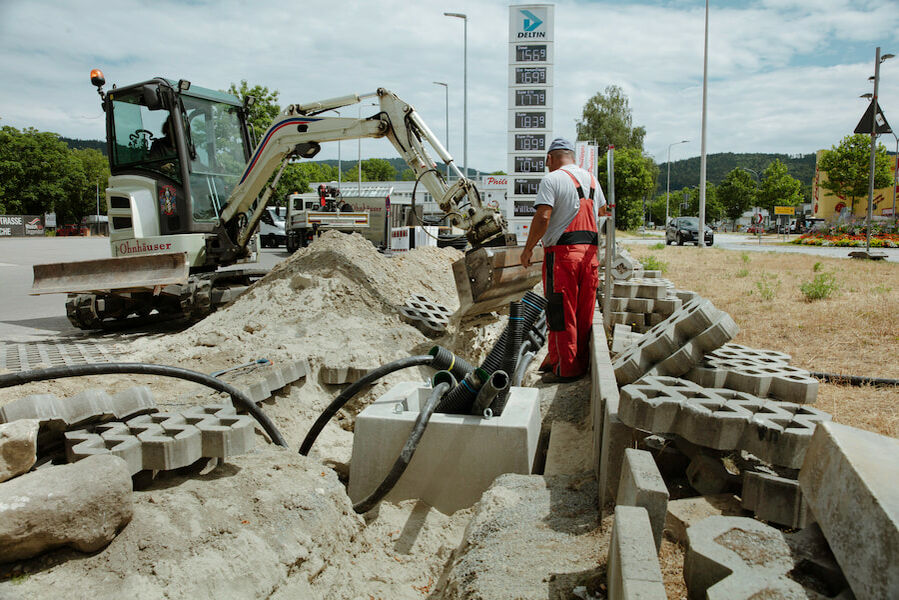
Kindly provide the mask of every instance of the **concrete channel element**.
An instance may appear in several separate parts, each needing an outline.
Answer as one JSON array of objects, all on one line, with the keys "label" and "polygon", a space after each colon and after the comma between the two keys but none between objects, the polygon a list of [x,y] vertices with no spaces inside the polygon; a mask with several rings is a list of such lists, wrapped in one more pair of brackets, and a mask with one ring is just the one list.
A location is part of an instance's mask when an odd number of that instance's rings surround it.
[{"label": "concrete channel element", "polygon": [[252,382],[248,384],[243,383],[239,380],[232,383],[243,391],[257,404],[269,398],[276,392],[294,383],[308,374],[308,365],[306,359],[268,365],[260,369],[254,370],[247,378],[253,378]]},{"label": "concrete channel element", "polygon": [[0,408],[0,422],[10,422],[20,419],[36,419],[40,422],[42,430],[60,431],[98,421],[121,420],[158,410],[149,388],[142,386],[135,386],[112,395],[98,389],[89,389],[69,398],[60,398],[51,394],[43,394],[31,395],[15,400]]},{"label": "concrete channel element", "polygon": [[403,306],[399,307],[400,316],[401,320],[415,327],[428,337],[435,337],[444,333],[449,323],[449,318],[452,313],[446,306],[436,303],[421,295],[413,295]]},{"label": "concrete channel element", "polygon": [[203,457],[225,458],[250,451],[255,445],[254,422],[251,416],[237,415],[234,407],[229,405],[209,405],[193,407],[179,413],[158,413],[140,416],[125,422],[102,423],[89,428],[65,433],[67,459],[73,463],[93,455],[111,454],[125,460],[132,475],[142,470],[171,470],[189,465]]},{"label": "concrete channel element", "polygon": [[795,529],[801,529],[815,521],[803,496],[797,480],[757,471],[745,471],[743,476],[741,500],[742,507],[753,512],[758,519]]},{"label": "concrete channel element", "polygon": [[593,442],[593,466],[597,481],[598,495],[598,506],[602,511],[616,499],[622,462],[625,449],[633,445],[635,432],[618,419],[619,393],[604,331],[602,316],[598,306],[595,311],[591,337],[591,412],[594,435]]},{"label": "concrete channel element", "polygon": [[26,342],[16,343],[0,341],[0,370],[21,371],[59,366],[113,362],[117,355],[106,344],[93,341],[86,340],[69,342]]},{"label": "concrete channel element", "polygon": [[693,525],[687,529],[688,546],[684,566],[684,578],[690,599],[727,600],[744,600],[767,598],[805,600],[809,598],[851,600],[853,596],[819,529],[813,526],[795,534],[786,534],[753,518],[714,516]]},{"label": "concrete channel element", "polygon": [[762,399],[746,393],[723,389],[707,389],[687,380],[670,377],[655,377],[647,376],[636,383],[622,387],[619,417],[628,426],[653,433],[675,434],[698,446],[720,450],[744,450],[771,464],[792,468],[801,466],[816,426],[831,419],[829,414],[806,405]]},{"label": "concrete channel element", "polygon": [[899,487],[899,440],[836,423],[823,423],[816,431],[799,474],[799,482],[803,493],[858,600],[881,598],[899,598]]},{"label": "concrete channel element", "polygon": [[[497,476],[506,473],[530,474],[533,468],[541,425],[538,392],[536,388],[511,387],[506,407],[501,415],[487,419],[481,416],[434,413],[406,470],[386,499],[392,501],[414,498],[422,500],[445,514],[474,505]],[[386,477],[399,455],[431,390],[417,382],[404,382],[395,386],[362,411],[356,418],[349,478],[348,493],[354,504],[366,498]]]},{"label": "concrete channel element", "polygon": [[657,554],[657,547],[653,540],[653,533],[646,509],[641,506],[629,506],[617,505],[615,509],[615,515],[609,550],[607,573],[608,600],[663,600],[667,598]]},{"label": "concrete channel element", "polygon": [[626,448],[624,455],[624,463],[622,467],[616,502],[616,506],[637,506],[646,509],[651,525],[652,534],[658,552],[661,547],[661,543],[667,511],[667,506],[669,495],[666,485],[652,456],[649,452],[631,448]]},{"label": "concrete channel element", "polygon": [[719,310],[708,300],[700,298],[686,303],[666,320],[650,329],[637,344],[620,355],[613,364],[618,385],[628,385],[647,375],[657,375],[680,376],[702,362],[706,353],[721,347],[736,335],[740,330],[728,314]]}]

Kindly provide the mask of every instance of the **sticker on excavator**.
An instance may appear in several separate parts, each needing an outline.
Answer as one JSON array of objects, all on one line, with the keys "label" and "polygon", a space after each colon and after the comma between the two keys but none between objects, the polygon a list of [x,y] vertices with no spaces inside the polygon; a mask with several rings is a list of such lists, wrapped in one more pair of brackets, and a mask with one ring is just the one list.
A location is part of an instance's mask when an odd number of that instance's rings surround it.
[{"label": "sticker on excavator", "polygon": [[541,246],[534,249],[531,263],[527,269],[523,268],[520,263],[520,255],[523,250],[523,246],[505,246],[503,247],[483,247],[469,252],[461,259],[453,263],[453,272],[460,304],[458,313],[462,316],[481,314],[499,309],[514,300],[518,300],[541,280],[543,259],[543,250]]},{"label": "sticker on excavator", "polygon": [[157,286],[186,283],[189,275],[189,267],[186,252],[123,257],[63,263],[33,265],[33,285],[30,294],[34,295],[54,293],[80,293],[99,292],[111,290],[126,290],[151,289]]}]

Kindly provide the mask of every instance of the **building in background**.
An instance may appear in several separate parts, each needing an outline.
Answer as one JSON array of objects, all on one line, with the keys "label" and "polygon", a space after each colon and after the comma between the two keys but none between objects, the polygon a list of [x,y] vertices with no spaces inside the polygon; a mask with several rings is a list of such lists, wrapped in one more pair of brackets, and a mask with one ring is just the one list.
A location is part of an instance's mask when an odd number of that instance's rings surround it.
[{"label": "building in background", "polygon": [[[827,171],[820,171],[817,165],[826,150],[819,150],[816,154],[816,164],[815,177],[812,184],[812,217],[817,218],[822,218],[828,221],[834,221],[840,218],[848,219],[851,208],[851,199],[839,196],[819,185],[823,181],[827,181]],[[892,186],[874,190],[873,207],[873,217],[894,218],[893,205],[894,191]],[[850,215],[855,218],[865,218],[867,214],[868,199],[866,195],[861,198],[856,198],[854,210]],[[891,156],[891,175],[895,182],[896,157]]]}]

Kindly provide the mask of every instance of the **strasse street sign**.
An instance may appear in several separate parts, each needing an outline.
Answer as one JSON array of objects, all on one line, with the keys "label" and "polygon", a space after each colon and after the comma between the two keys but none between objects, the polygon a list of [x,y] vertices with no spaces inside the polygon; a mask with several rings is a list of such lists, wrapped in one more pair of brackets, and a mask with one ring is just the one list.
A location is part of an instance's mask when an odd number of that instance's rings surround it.
[{"label": "strasse street sign", "polygon": [[795,206],[775,206],[775,215],[795,215]]}]

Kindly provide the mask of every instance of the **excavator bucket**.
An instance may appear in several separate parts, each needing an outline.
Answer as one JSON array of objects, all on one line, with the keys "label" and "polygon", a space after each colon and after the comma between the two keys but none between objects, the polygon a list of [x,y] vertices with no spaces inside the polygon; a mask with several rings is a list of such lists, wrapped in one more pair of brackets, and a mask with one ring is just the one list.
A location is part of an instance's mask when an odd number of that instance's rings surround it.
[{"label": "excavator bucket", "polygon": [[182,284],[187,282],[189,274],[189,267],[186,253],[168,253],[154,255],[123,257],[63,263],[33,265],[33,283],[31,295],[58,293],[85,293],[115,290],[121,291],[138,290],[173,284]]},{"label": "excavator bucket", "polygon": [[538,246],[534,250],[530,265],[525,270],[519,262],[523,246],[504,246],[502,247],[484,247],[469,251],[464,257],[453,264],[453,269],[460,305],[458,313],[462,317],[471,316],[496,310],[507,305],[510,301],[518,300],[541,280],[543,261],[543,248]]}]

